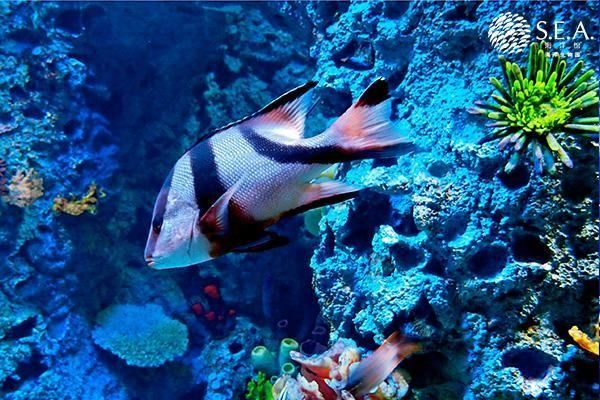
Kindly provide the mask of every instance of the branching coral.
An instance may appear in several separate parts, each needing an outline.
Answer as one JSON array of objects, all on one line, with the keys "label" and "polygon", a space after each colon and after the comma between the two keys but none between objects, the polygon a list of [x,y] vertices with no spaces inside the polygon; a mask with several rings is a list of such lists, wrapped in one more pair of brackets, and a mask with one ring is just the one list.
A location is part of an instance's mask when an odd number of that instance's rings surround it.
[{"label": "branching coral", "polygon": [[579,61],[566,73],[566,63],[557,52],[550,58],[546,56],[542,44],[533,43],[530,48],[527,67],[525,73],[517,64],[500,57],[500,62],[506,83],[506,87],[496,78],[489,78],[497,92],[492,95],[494,102],[478,102],[476,107],[468,111],[474,114],[481,114],[495,121],[487,126],[495,128],[493,133],[481,142],[501,139],[498,146],[502,149],[509,145],[514,146],[514,152],[505,167],[505,172],[511,172],[525,153],[531,152],[536,172],[541,173],[544,169],[551,173],[555,172],[555,154],[566,167],[573,167],[573,162],[559,141],[560,136],[566,133],[577,134],[595,134],[599,133],[598,118],[598,82],[594,77],[593,68],[579,75],[584,65],[583,61]]},{"label": "branching coral", "polygon": [[157,367],[180,356],[186,351],[188,344],[188,331],[184,324],[165,315],[161,307],[150,304],[145,306],[127,305],[114,305],[101,312],[97,318],[98,325],[93,332],[93,338],[96,344],[124,360],[128,365],[142,367]]},{"label": "branching coral", "polygon": [[245,395],[245,399],[250,400],[273,400],[273,396],[272,385],[267,378],[267,376],[262,372],[258,372],[256,379],[250,380],[247,386],[247,391]]},{"label": "branching coral", "polygon": [[36,200],[42,196],[44,192],[43,187],[43,180],[33,168],[26,171],[18,171],[11,179],[7,187],[6,194],[2,195],[2,199],[5,203],[17,206],[23,208],[32,205]]},{"label": "branching coral", "polygon": [[93,214],[95,214],[97,208],[98,198],[105,197],[105,193],[97,187],[96,183],[92,183],[89,187],[85,195],[78,199],[73,196],[68,199],[59,195],[54,199],[53,203],[52,210],[58,213],[64,213],[75,216],[78,216],[86,212]]}]

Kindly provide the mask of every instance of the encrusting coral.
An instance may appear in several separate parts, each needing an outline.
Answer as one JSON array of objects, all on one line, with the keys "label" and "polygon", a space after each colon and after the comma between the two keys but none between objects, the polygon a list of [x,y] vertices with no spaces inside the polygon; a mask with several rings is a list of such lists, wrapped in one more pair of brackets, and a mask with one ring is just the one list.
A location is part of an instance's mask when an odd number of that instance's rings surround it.
[{"label": "encrusting coral", "polygon": [[97,317],[98,326],[93,330],[93,338],[95,343],[102,348],[116,355],[125,361],[128,365],[140,367],[157,367],[180,356],[188,349],[188,332],[186,326],[180,322],[169,317],[165,314],[160,306],[149,304],[144,306],[130,305],[113,305],[102,311]]},{"label": "encrusting coral", "polygon": [[44,194],[43,184],[43,180],[33,168],[26,170],[21,170],[12,176],[3,196],[2,194],[2,199],[5,203],[17,206],[23,208],[31,205]]},{"label": "encrusting coral", "polygon": [[509,61],[503,57],[499,58],[506,83],[506,87],[497,78],[491,77],[490,81],[497,91],[492,97],[495,102],[477,102],[477,107],[469,109],[470,113],[483,115],[495,121],[487,126],[494,127],[494,132],[481,141],[485,142],[500,139],[499,146],[502,150],[509,145],[514,146],[514,152],[505,167],[505,172],[511,172],[525,153],[531,152],[536,172],[541,173],[544,169],[550,173],[556,172],[554,155],[566,166],[572,168],[573,162],[559,141],[560,136],[566,133],[577,134],[598,134],[598,82],[594,77],[594,70],[591,69],[578,76],[584,65],[583,61],[578,62],[566,73],[566,63],[557,52],[550,59],[544,52],[544,44],[531,43],[527,67],[524,72],[517,64]]},{"label": "encrusting coral", "polygon": [[587,334],[580,330],[577,326],[573,326],[568,332],[569,334],[578,345],[581,348],[594,355],[599,356],[600,354],[600,342],[598,341],[599,337],[599,329],[598,325],[595,326],[596,334],[596,341],[592,340]]},{"label": "encrusting coral", "polygon": [[106,196],[105,194],[95,183],[91,183],[85,195],[78,199],[76,197],[72,196],[68,199],[60,195],[55,198],[53,202],[52,210],[58,213],[63,213],[75,216],[78,216],[86,212],[93,214],[96,214],[98,199]]}]

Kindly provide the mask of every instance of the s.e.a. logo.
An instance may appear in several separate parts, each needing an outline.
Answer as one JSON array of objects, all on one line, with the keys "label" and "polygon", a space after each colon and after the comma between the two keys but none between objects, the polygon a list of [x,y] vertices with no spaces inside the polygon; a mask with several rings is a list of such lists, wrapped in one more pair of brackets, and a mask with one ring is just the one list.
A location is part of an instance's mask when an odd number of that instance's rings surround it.
[{"label": "s.e.a. logo", "polygon": [[500,52],[506,54],[513,54],[522,52],[529,45],[531,38],[531,28],[529,23],[522,15],[510,12],[506,12],[501,14],[493,20],[489,27],[488,34],[490,42],[495,49]]},{"label": "s.e.a. logo", "polygon": [[553,42],[560,45],[554,51],[564,49],[565,41],[571,39],[573,40],[572,46],[577,49],[581,48],[581,43],[576,41],[581,41],[594,40],[594,37],[589,34],[583,22],[579,21],[573,25],[571,30],[568,29],[564,21],[557,20],[550,22],[543,20],[537,21],[533,33],[529,21],[523,16],[517,13],[509,12],[504,12],[492,20],[488,32],[488,37],[493,48],[501,53],[510,55],[520,53],[529,46],[533,35],[535,40]]}]

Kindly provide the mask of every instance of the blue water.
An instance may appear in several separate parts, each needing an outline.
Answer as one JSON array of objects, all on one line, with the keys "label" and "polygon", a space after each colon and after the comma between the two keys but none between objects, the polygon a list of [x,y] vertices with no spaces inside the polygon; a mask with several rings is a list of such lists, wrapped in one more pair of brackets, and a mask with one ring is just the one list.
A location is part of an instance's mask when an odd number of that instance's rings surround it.
[{"label": "blue water", "polygon": [[[578,345],[569,332],[574,325],[597,343],[598,303],[598,137],[566,134],[559,137],[573,161],[572,169],[557,162],[556,174],[537,173],[531,157],[523,157],[511,173],[503,171],[512,153],[480,140],[492,132],[486,118],[466,112],[476,101],[491,99],[490,76],[502,78],[497,50],[487,36],[492,20],[505,12],[519,13],[530,25],[526,44],[545,32],[547,41],[564,53],[569,68],[580,60],[598,76],[598,2],[359,2],[137,3],[0,1],[0,399],[244,399],[247,385],[261,368],[250,353],[262,344],[277,358],[281,339],[293,338],[305,354],[320,354],[340,340],[344,348],[355,348],[363,360],[394,331],[421,345],[387,380],[392,399],[598,399],[598,356]],[[307,121],[307,135],[316,135],[336,120],[377,76],[388,79],[394,121],[416,146],[413,152],[394,159],[346,163],[337,167],[337,178],[368,189],[352,200],[279,222],[277,232],[292,239],[290,245],[261,253],[232,254],[195,267],[157,271],[145,267],[143,253],[155,197],[174,162],[201,134],[251,114],[285,92],[308,81],[317,81],[316,104]],[[525,68],[527,50],[506,57]],[[267,377],[281,376],[277,359]],[[87,200],[77,203],[92,185],[97,185]]]}]

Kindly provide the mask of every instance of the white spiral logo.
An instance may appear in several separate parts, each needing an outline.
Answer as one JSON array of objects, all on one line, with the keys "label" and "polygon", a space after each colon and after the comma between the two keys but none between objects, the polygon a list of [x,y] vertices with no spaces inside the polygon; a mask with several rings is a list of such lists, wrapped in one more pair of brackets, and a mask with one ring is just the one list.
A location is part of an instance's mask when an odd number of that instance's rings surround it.
[{"label": "white spiral logo", "polygon": [[529,45],[531,38],[531,28],[529,22],[520,14],[510,12],[506,12],[501,14],[493,20],[489,27],[488,34],[490,42],[495,49],[500,52],[506,54],[514,54],[522,52]]}]

